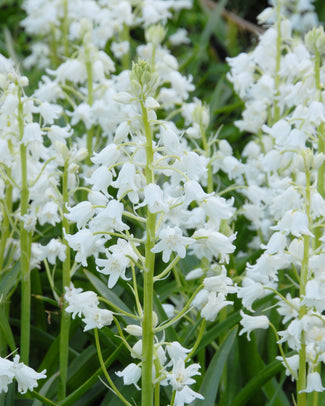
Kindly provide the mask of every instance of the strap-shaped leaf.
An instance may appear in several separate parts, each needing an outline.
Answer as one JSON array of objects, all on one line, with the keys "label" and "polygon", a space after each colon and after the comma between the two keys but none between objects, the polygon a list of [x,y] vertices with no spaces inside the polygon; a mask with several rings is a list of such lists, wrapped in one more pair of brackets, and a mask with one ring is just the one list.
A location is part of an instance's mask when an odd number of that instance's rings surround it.
[{"label": "strap-shaped leaf", "polygon": [[198,400],[193,404],[196,406],[210,406],[214,405],[219,385],[223,370],[229,354],[232,348],[234,341],[236,337],[238,327],[236,326],[228,333],[225,339],[222,343],[219,349],[214,356],[211,361],[199,391],[199,393],[204,396],[204,400]]},{"label": "strap-shaped leaf", "polygon": [[15,351],[17,347],[15,343],[14,336],[11,329],[8,319],[4,311],[3,306],[0,305],[0,328],[4,338],[10,349],[13,353]]},{"label": "strap-shaped leaf", "polygon": [[232,406],[245,406],[249,400],[253,397],[257,390],[263,386],[283,369],[283,366],[280,361],[275,360],[269,364],[263,369],[252,379],[248,383],[239,393],[232,402]]}]

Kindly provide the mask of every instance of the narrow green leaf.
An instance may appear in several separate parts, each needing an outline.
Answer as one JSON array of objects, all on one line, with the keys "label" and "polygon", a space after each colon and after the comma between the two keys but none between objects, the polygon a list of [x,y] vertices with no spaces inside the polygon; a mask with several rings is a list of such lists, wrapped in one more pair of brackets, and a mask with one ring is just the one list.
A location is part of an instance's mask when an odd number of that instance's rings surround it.
[{"label": "narrow green leaf", "polygon": [[[82,396],[98,381],[98,377],[102,375],[103,373],[101,368],[100,368],[96,370],[96,371],[87,381],[81,384],[80,384],[79,388],[72,393],[64,400],[58,403],[59,406],[69,406],[74,405],[77,400]],[[107,367],[111,365],[118,357],[120,352],[124,347],[124,343],[121,343],[117,349],[111,354],[105,362],[105,366]]]},{"label": "narrow green leaf", "polygon": [[18,284],[20,275],[20,264],[18,261],[10,270],[9,272],[8,272],[2,277],[0,287],[0,298],[7,298],[9,294],[15,287]]},{"label": "narrow green leaf", "polygon": [[240,321],[241,317],[239,311],[237,311],[231,315],[224,321],[213,326],[212,328],[208,329],[203,338],[196,352],[196,353],[200,351],[200,350],[204,348],[212,342],[218,337],[228,331],[236,324]]},{"label": "narrow green leaf", "polygon": [[[44,399],[48,391],[53,383],[57,378],[59,376],[59,372],[57,372],[57,373],[51,376],[46,382],[38,393],[34,391],[31,394],[35,399],[32,404],[31,406],[41,406],[45,404],[52,405],[52,406],[56,404],[54,403],[44,403]],[[49,402],[51,402],[50,399]]]},{"label": "narrow green leaf", "polygon": [[[160,323],[168,319],[159,299],[155,293],[154,291],[154,303],[155,309],[157,312],[159,319]],[[178,341],[178,337],[175,330],[173,326],[169,326],[165,331],[166,335],[166,340],[169,341]]]},{"label": "narrow green leaf", "polygon": [[0,305],[0,328],[3,334],[4,339],[5,339],[12,352],[16,350],[17,348],[16,344],[15,343],[14,336],[11,329],[8,319],[4,311],[3,306]]},{"label": "narrow green leaf", "polygon": [[282,370],[283,366],[280,361],[276,360],[269,364],[263,369],[252,379],[248,383],[239,393],[232,402],[232,406],[245,406],[249,400],[253,397],[258,389],[259,389]]},{"label": "narrow green leaf", "polygon": [[223,370],[229,354],[232,348],[237,332],[238,327],[236,326],[228,333],[225,339],[211,361],[199,391],[204,397],[204,401],[198,400],[193,404],[196,406],[212,406],[215,402],[219,385]]}]

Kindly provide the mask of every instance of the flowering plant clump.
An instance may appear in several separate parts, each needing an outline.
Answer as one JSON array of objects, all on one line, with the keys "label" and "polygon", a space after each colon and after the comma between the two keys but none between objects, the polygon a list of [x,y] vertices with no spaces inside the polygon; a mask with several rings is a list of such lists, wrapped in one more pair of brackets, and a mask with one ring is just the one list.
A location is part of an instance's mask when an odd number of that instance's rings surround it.
[{"label": "flowering plant clump", "polygon": [[[0,56],[0,265],[0,403],[6,405],[23,397],[30,405],[171,405],[289,405],[292,398],[298,406],[323,404],[324,303],[325,129],[325,113],[323,95],[325,36],[311,1],[274,1],[257,17],[262,29],[253,51],[226,58],[229,68],[212,93],[206,86],[206,100],[198,97],[200,70],[210,63],[204,54],[204,46],[216,55],[211,41],[215,19],[227,27],[229,45],[234,38],[231,32],[238,26],[253,30],[250,23],[208,1],[172,0],[104,1],[30,0],[21,2],[24,15],[19,25],[29,40],[28,54],[17,64],[15,53]],[[215,109],[217,96],[226,104],[218,110],[221,115],[243,105],[242,118],[225,117],[226,126],[216,126]],[[206,22],[202,33],[179,26],[179,22],[202,21]],[[230,85],[243,102],[231,102],[234,97]],[[199,35],[200,50],[190,43]],[[232,141],[233,133],[244,141]]]}]

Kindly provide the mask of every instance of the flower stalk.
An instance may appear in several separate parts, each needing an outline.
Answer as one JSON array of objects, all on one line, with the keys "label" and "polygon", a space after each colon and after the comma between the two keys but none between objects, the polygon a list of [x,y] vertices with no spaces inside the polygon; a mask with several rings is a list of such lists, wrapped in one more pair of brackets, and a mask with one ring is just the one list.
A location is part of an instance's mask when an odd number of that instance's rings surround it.
[{"label": "flower stalk", "polygon": [[27,147],[22,141],[24,133],[24,120],[23,103],[21,97],[21,90],[18,88],[18,124],[20,144],[21,177],[21,191],[20,214],[21,218],[20,223],[20,236],[21,268],[21,345],[21,361],[28,364],[30,347],[30,322],[31,290],[30,267],[31,234],[25,227],[23,216],[27,214],[29,205],[29,194],[27,172]]},{"label": "flower stalk", "polygon": [[[142,406],[151,406],[153,403],[153,383],[152,379],[153,359],[153,347],[154,343],[153,322],[153,290],[154,274],[155,254],[151,252],[155,244],[155,236],[156,214],[151,213],[147,208],[147,220],[146,227],[147,233],[145,245],[145,269],[143,273],[144,292],[143,301],[143,321],[142,325],[143,335],[143,353],[142,376]],[[148,113],[143,101],[140,101],[144,128],[146,139],[146,161],[145,174],[147,184],[154,183],[154,175],[152,167],[154,154],[152,142],[152,135],[148,118]]]},{"label": "flower stalk", "polygon": [[[60,330],[60,378],[58,392],[58,397],[61,402],[66,396],[66,388],[68,365],[69,343],[70,319],[70,315],[64,310],[67,305],[64,301],[62,307]],[[66,240],[63,241],[66,247],[66,257],[62,266],[62,290],[65,291],[65,288],[70,286],[71,279],[70,274],[70,249]],[[64,166],[62,184],[63,209],[63,213],[67,213],[67,210],[66,206],[69,200],[68,181],[68,159]],[[62,222],[63,229],[67,235],[69,233],[69,222],[63,215]]]}]

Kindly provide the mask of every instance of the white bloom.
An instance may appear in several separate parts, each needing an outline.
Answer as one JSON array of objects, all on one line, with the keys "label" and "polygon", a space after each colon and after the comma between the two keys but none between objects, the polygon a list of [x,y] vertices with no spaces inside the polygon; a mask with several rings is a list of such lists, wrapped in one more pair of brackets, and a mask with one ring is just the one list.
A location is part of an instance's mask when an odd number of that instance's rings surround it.
[{"label": "white bloom", "polygon": [[286,236],[282,233],[281,232],[277,232],[272,235],[270,239],[266,245],[262,244],[261,243],[261,248],[265,249],[267,254],[274,254],[278,252],[282,252],[285,249],[287,242]]},{"label": "white bloom", "polygon": [[186,280],[190,280],[197,279],[204,275],[204,270],[203,272],[202,268],[196,268],[188,273],[185,278]]},{"label": "white bloom", "polygon": [[119,158],[120,154],[119,150],[115,144],[109,144],[103,149],[98,153],[94,153],[94,155],[91,159],[92,162],[96,164],[102,165],[108,168],[109,168],[116,163]]},{"label": "white bloom", "polygon": [[181,258],[184,258],[186,254],[186,246],[194,243],[196,241],[193,239],[188,237],[184,237],[180,228],[178,227],[171,227],[167,226],[160,231],[159,235],[160,241],[150,250],[154,253],[163,252],[163,256],[162,258],[165,263],[169,261],[171,253],[175,250]]},{"label": "white bloom", "polygon": [[287,303],[283,300],[279,300],[277,310],[280,315],[284,317],[282,321],[283,324],[292,319],[298,317],[298,315],[300,304],[300,299],[299,297],[291,298],[291,296],[289,292],[286,296]]},{"label": "white bloom", "polygon": [[185,361],[187,354],[192,350],[184,348],[179,342],[175,341],[173,342],[167,343],[166,348],[167,351],[174,365],[179,359]]},{"label": "white bloom", "polygon": [[308,218],[306,214],[302,212],[290,210],[285,213],[283,217],[276,226],[271,227],[271,229],[280,231],[287,234],[291,233],[292,234],[297,237],[304,235],[308,235],[313,236],[313,234],[309,231],[308,226]]},{"label": "white bloom", "polygon": [[83,322],[87,324],[85,326],[83,331],[87,331],[94,328],[101,328],[104,326],[110,325],[113,320],[113,313],[110,311],[106,309],[97,308],[99,307],[94,308],[90,307],[92,308],[88,308],[84,311],[84,315]]},{"label": "white bloom", "polygon": [[186,44],[190,43],[190,39],[188,38],[188,34],[186,29],[182,28],[179,28],[174,34],[170,35],[169,40],[172,45],[175,45]]},{"label": "white bloom", "polygon": [[307,385],[305,389],[300,391],[300,393],[305,392],[309,393],[314,392],[323,392],[325,388],[322,386],[321,377],[319,373],[317,372],[309,372],[307,376]]},{"label": "white bloom", "polygon": [[239,332],[239,336],[245,333],[247,333],[247,337],[250,342],[250,334],[253,330],[260,329],[267,329],[269,326],[269,321],[267,317],[268,316],[261,315],[263,316],[250,316],[246,314],[241,310],[240,313],[242,317],[240,323],[243,327],[243,329]]},{"label": "white bloom", "polygon": [[277,342],[280,344],[284,342],[287,342],[289,347],[294,350],[299,351],[301,347],[301,342],[302,324],[301,320],[297,319],[294,319],[288,326],[285,331],[279,331],[278,333],[280,337],[283,337]]},{"label": "white bloom", "polygon": [[105,250],[107,259],[99,258],[96,259],[97,271],[107,275],[109,275],[108,286],[109,288],[113,288],[117,282],[120,277],[125,280],[130,279],[125,276],[126,268],[130,266],[130,257],[137,261],[137,256],[131,246],[128,242],[122,239],[118,239],[117,244],[112,246],[107,250]]},{"label": "white bloom", "polygon": [[107,191],[108,187],[112,184],[112,181],[113,177],[111,172],[104,166],[100,166],[99,168],[95,169],[90,178],[86,178],[86,179],[89,183],[93,185],[92,187],[93,191],[101,191],[107,195],[108,195]]},{"label": "white bloom", "polygon": [[65,310],[67,312],[72,314],[73,319],[77,316],[81,317],[91,310],[88,309],[96,309],[99,303],[98,297],[95,292],[91,291],[84,291],[80,288],[74,288],[72,284],[69,288],[65,287],[66,292],[65,295],[65,300],[69,303]]},{"label": "white bloom", "polygon": [[130,44],[129,41],[125,41],[117,42],[113,41],[111,44],[111,49],[113,53],[116,58],[120,58],[124,55],[128,53],[130,48]]},{"label": "white bloom", "polygon": [[130,324],[124,329],[126,330],[128,334],[138,337],[141,337],[142,335],[142,327],[137,325]]},{"label": "white bloom", "polygon": [[155,184],[149,183],[151,184],[146,185],[144,189],[144,198],[143,202],[139,205],[139,207],[143,206],[148,205],[148,208],[151,213],[167,212],[169,208],[168,204],[164,202],[163,193],[163,192],[159,186]]},{"label": "white bloom", "polygon": [[201,312],[201,316],[207,320],[210,321],[214,321],[216,318],[221,309],[228,305],[234,303],[231,301],[227,301],[225,300],[225,296],[222,294],[218,294],[217,296],[216,292],[210,292],[208,296],[208,300],[206,304],[203,308]]},{"label": "white bloom", "polygon": [[27,366],[23,363],[19,363],[19,354],[14,357],[12,369],[18,384],[18,390],[21,394],[25,394],[28,390],[32,391],[38,385],[37,380],[46,378],[46,370],[41,371],[43,372],[38,373],[33,369]]},{"label": "white bloom", "polygon": [[[292,378],[292,381],[298,375],[299,363],[299,356],[300,355],[296,354],[290,357],[286,357],[286,361],[285,363],[283,359],[281,356],[277,356],[276,359],[280,360],[283,365],[286,369],[286,375],[289,376],[291,375]],[[290,367],[290,370],[288,370],[286,363]],[[294,376],[292,376],[291,373],[291,370],[294,374]]]},{"label": "white bloom", "polygon": [[126,162],[122,167],[119,173],[118,177],[112,184],[113,187],[118,188],[117,199],[119,199],[123,196],[127,194],[132,203],[137,203],[139,199],[138,192],[139,175],[136,173],[136,169],[134,165],[128,162]]},{"label": "white bloom", "polygon": [[48,201],[41,207],[38,213],[38,218],[40,225],[45,225],[43,224],[48,223],[54,226],[57,223],[61,221],[61,219],[58,213],[58,207],[56,203],[52,201]]},{"label": "white bloom", "polygon": [[226,295],[229,293],[233,293],[237,292],[237,288],[233,286],[233,282],[231,278],[227,277],[226,270],[224,266],[222,268],[222,273],[219,275],[205,278],[203,282],[205,288],[209,290],[209,291],[213,291],[219,293],[223,293],[221,294]]},{"label": "white bloom", "polygon": [[65,238],[71,248],[78,252],[77,253],[75,259],[76,261],[81,263],[83,266],[87,266],[87,257],[93,255],[97,256],[98,253],[104,250],[103,246],[105,242],[97,235],[94,236],[90,230],[86,229],[82,229],[73,235],[67,234]]},{"label": "white bloom", "polygon": [[182,406],[190,403],[196,398],[203,399],[203,396],[197,393],[188,387],[196,381],[191,377],[197,375],[201,375],[198,371],[201,365],[197,364],[192,364],[185,368],[184,360],[178,359],[176,363],[174,363],[173,367],[172,372],[167,374],[167,379],[169,383],[176,392],[175,401],[175,406]]},{"label": "white bloom", "polygon": [[40,113],[43,118],[45,124],[53,124],[54,120],[59,118],[62,113],[62,109],[63,110],[61,106],[55,104],[51,104],[47,102],[42,102],[38,109]]},{"label": "white bloom", "polygon": [[31,142],[35,141],[40,143],[44,142],[42,136],[43,132],[42,132],[39,124],[37,123],[29,123],[24,126],[24,131],[22,141],[22,143],[26,145]]},{"label": "white bloom", "polygon": [[129,385],[134,384],[139,391],[140,389],[137,384],[141,376],[141,368],[134,363],[130,363],[126,368],[121,371],[116,372],[116,375],[123,378],[123,381],[124,385]]},{"label": "white bloom", "polygon": [[198,256],[198,258],[203,258],[204,256],[210,259],[214,257],[218,258],[220,256],[222,261],[226,260],[228,254],[234,252],[235,246],[231,243],[235,238],[234,234],[228,237],[221,233],[220,232],[202,228],[194,232],[193,236],[196,240],[196,243],[192,245],[192,250],[194,254]]},{"label": "white bloom", "polygon": [[8,390],[8,386],[12,381],[14,377],[14,373],[12,369],[12,362],[5,358],[0,358],[0,393],[3,392],[7,392]]},{"label": "white bloom", "polygon": [[124,230],[128,230],[130,228],[125,224],[123,223],[122,218],[124,207],[123,203],[117,201],[113,199],[108,204],[106,208],[101,210],[89,223],[89,227],[92,231],[97,232],[111,232],[115,230],[120,232]]},{"label": "white bloom", "polygon": [[49,243],[45,246],[41,246],[42,251],[41,256],[39,259],[42,260],[45,258],[52,264],[54,265],[56,261],[56,257],[57,258],[62,262],[65,260],[66,256],[66,249],[67,247],[56,239],[51,239]]},{"label": "white bloom", "polygon": [[69,213],[65,214],[64,216],[69,220],[73,222],[76,222],[77,224],[78,229],[86,225],[87,221],[91,218],[94,212],[93,208],[91,203],[87,201],[82,201],[75,206],[71,208],[72,207],[68,207]]}]

